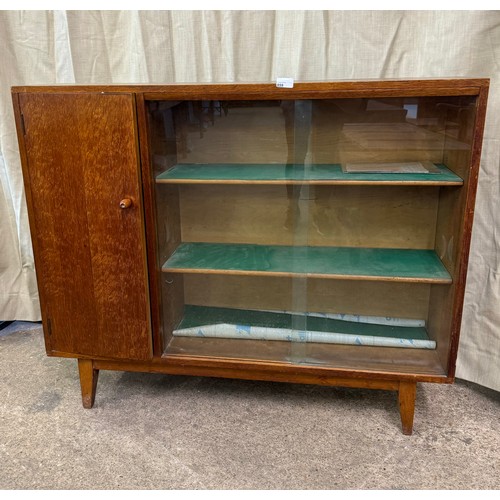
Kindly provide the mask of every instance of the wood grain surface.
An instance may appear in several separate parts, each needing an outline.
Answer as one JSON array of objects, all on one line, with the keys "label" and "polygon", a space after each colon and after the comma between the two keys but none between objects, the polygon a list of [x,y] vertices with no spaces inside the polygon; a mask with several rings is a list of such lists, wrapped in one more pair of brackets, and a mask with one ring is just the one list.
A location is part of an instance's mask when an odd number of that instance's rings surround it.
[{"label": "wood grain surface", "polygon": [[[222,377],[226,377],[230,373],[238,378],[260,380],[273,380],[287,382],[308,383],[309,376],[318,380],[339,377],[356,380],[363,379],[375,382],[404,380],[421,382],[450,383],[451,379],[447,378],[434,350],[389,349],[376,347],[329,345],[327,352],[321,352],[324,345],[311,344],[310,356],[309,360],[290,357],[290,350],[282,351],[276,349],[286,347],[283,342],[272,342],[280,346],[271,346],[268,351],[260,343],[249,347],[243,358],[240,348],[231,347],[231,342],[238,343],[238,340],[226,339],[225,343],[215,342],[221,339],[208,339],[203,349],[197,353],[191,344],[198,339],[179,338],[174,340],[171,347],[162,358],[154,358],[149,362],[106,360],[94,360],[94,368],[101,369],[123,370]],[[394,357],[386,355],[388,350],[394,353]]]},{"label": "wood grain surface", "polygon": [[[296,82],[294,89],[278,89],[274,83],[231,84],[13,86],[13,97],[48,354],[78,358],[85,405],[92,405],[98,369],[130,370],[377,388],[397,390],[404,433],[411,433],[417,381],[453,382],[458,345],[489,80],[481,78],[454,78],[320,82]],[[346,123],[340,140],[329,111],[315,116],[310,133],[310,163],[429,160],[446,165],[453,174],[444,181],[456,185],[417,186],[423,181],[406,179],[412,186],[317,186],[301,191],[287,186],[247,186],[258,179],[214,179],[217,185],[201,186],[211,178],[169,178],[161,173],[178,163],[196,163],[208,153],[213,162],[304,164],[297,147],[291,148],[290,131],[281,109],[267,110],[275,121],[246,135],[220,114],[219,136],[189,122],[187,101],[331,100],[338,99],[378,99],[384,109],[371,112],[371,127],[359,127],[353,113],[339,117],[339,123]],[[244,353],[237,340],[172,338],[170,332],[181,316],[185,303],[221,307],[274,305],[300,311],[309,300],[312,310],[395,315],[427,319],[429,336],[438,342],[437,351],[333,345],[286,345],[282,342],[248,341]],[[340,280],[304,279],[309,270],[270,270],[259,265],[252,271],[198,266],[210,251],[196,256],[197,265],[161,267],[181,246],[199,242],[197,234],[208,244],[224,247],[223,258],[231,257],[228,243],[300,246],[299,240],[317,247],[361,246],[378,248],[417,249],[434,252],[449,273],[436,285],[436,278],[395,275],[357,272]],[[402,109],[391,109],[405,97],[419,103],[418,116],[408,125]],[[350,254],[346,263],[367,265],[366,256]],[[167,137],[156,125],[167,121],[174,134]],[[294,217],[299,217],[309,223],[308,231],[299,230]],[[312,181],[285,177],[277,182],[306,184]],[[355,295],[362,308],[349,311],[354,301],[345,294]],[[217,121],[212,108],[208,116],[213,132]],[[235,133],[243,142],[224,146]],[[235,251],[231,261],[241,261],[242,251]],[[159,175],[167,181],[170,185],[154,183]],[[130,207],[119,208],[123,199],[131,200]],[[230,224],[238,227],[231,242]],[[260,257],[254,253],[249,257],[254,264]],[[299,305],[296,299],[299,288],[303,296]],[[267,140],[274,129],[277,141]],[[390,255],[391,268],[399,260]],[[279,207],[269,210],[269,200]],[[148,271],[153,289],[148,288]],[[244,123],[247,111],[240,113]]]},{"label": "wood grain surface", "polygon": [[[343,186],[316,186],[310,189],[306,198],[304,190],[290,198],[285,186],[185,185],[180,187],[180,211],[183,242],[240,243],[294,245],[298,239],[305,239],[309,246],[348,246],[357,247],[434,249],[435,225],[439,192],[437,187]],[[166,185],[158,188],[158,195],[167,196]]]},{"label": "wood grain surface", "polygon": [[29,92],[55,93],[68,92],[76,93],[99,92],[131,92],[144,93],[146,99],[167,99],[172,100],[187,99],[194,95],[206,99],[210,97],[222,98],[229,97],[243,99],[282,98],[297,99],[314,92],[317,98],[323,97],[327,98],[361,96],[385,96],[434,95],[438,96],[453,95],[477,95],[481,87],[489,87],[489,79],[481,78],[416,78],[403,80],[393,79],[341,80],[333,82],[321,82],[317,81],[301,82],[295,82],[293,89],[276,88],[275,83],[248,83],[244,84],[230,83],[196,84],[184,83],[168,85],[75,85],[13,86],[12,91],[16,93]]},{"label": "wood grain surface", "polygon": [[402,381],[400,383],[398,394],[398,400],[402,425],[403,434],[407,435],[411,435],[413,431],[413,426],[416,392],[416,382]]},{"label": "wood grain surface", "polygon": [[92,359],[78,359],[78,365],[83,407],[90,410],[94,404],[98,379],[99,370],[94,368]]},{"label": "wood grain surface", "polygon": [[[32,222],[32,237],[37,241],[35,257],[43,308],[42,313],[50,348],[79,354],[104,355],[111,358],[148,359],[151,355],[151,338],[144,234],[134,99],[130,95],[69,94],[22,94],[19,100],[24,123],[26,154],[25,182],[31,198]],[[119,208],[122,198],[132,199],[132,206],[126,209]]]}]

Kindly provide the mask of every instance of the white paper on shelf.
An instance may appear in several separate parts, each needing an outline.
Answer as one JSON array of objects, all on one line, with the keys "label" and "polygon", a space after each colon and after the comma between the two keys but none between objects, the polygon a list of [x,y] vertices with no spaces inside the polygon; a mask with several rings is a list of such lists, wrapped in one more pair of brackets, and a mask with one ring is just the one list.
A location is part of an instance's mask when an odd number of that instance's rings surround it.
[{"label": "white paper on shelf", "polygon": [[410,339],[349,334],[332,332],[308,331],[302,331],[290,329],[228,324],[203,325],[190,328],[178,329],[173,331],[173,336],[237,339],[260,340],[269,340],[297,342],[340,344],[394,347],[416,348],[435,349],[436,345],[435,341],[430,340]]},{"label": "white paper on shelf", "polygon": [[[370,316],[353,314],[333,313],[316,313],[314,312],[302,313],[280,310],[258,310],[261,312],[268,312],[295,315],[299,317],[305,316],[306,317],[314,317],[338,320],[357,323],[368,324],[372,324],[388,326],[415,327],[425,327],[425,320],[387,317]],[[253,311],[257,309],[249,309]]]},{"label": "white paper on shelf", "polygon": [[352,163],[346,163],[343,170],[348,173],[428,173],[432,173],[439,172],[435,165],[427,161],[423,162],[415,161],[410,162],[390,162],[380,163],[376,162],[372,163],[366,162]]}]

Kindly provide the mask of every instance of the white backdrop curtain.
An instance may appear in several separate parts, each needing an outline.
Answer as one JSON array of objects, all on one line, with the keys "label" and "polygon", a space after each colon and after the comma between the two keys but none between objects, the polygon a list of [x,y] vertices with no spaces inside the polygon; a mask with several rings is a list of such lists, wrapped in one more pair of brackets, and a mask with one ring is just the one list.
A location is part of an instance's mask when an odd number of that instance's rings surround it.
[{"label": "white backdrop curtain", "polygon": [[484,141],[458,363],[457,376],[500,391],[500,49],[500,12],[489,11],[207,11],[1,11],[0,20],[0,320],[40,320],[40,314],[22,178],[10,94],[11,85],[68,83],[87,84],[114,83],[230,82],[272,82],[279,76],[289,76],[299,80],[319,80],[424,77],[491,77],[491,86]]}]

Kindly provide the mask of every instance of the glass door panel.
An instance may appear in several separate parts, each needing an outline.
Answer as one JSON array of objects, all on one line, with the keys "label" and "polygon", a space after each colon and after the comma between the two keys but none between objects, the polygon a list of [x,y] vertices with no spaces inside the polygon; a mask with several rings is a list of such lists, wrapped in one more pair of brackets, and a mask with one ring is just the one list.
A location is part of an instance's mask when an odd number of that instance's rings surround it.
[{"label": "glass door panel", "polygon": [[450,336],[451,306],[457,269],[459,220],[464,208],[476,102],[473,97],[403,97],[399,98],[326,99],[251,101],[148,101],[151,161],[156,181],[158,264],[162,285],[163,348],[166,354],[273,360],[279,362],[402,371],[420,366],[425,373],[442,373],[445,361]]}]

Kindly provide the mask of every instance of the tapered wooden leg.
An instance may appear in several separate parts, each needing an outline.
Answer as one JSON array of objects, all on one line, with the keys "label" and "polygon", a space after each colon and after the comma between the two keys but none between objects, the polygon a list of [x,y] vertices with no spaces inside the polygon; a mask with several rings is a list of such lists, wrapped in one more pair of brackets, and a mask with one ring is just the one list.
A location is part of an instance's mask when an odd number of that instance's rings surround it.
[{"label": "tapered wooden leg", "polygon": [[401,381],[399,385],[398,399],[400,414],[402,425],[403,434],[407,435],[411,435],[413,430],[413,426],[416,392],[416,382],[406,381]]},{"label": "tapered wooden leg", "polygon": [[83,359],[78,359],[78,364],[82,397],[83,408],[89,409],[93,407],[96,391],[99,370],[93,368],[93,360]]}]

